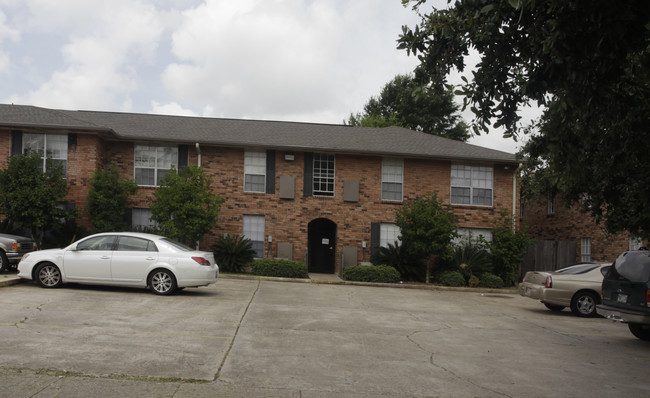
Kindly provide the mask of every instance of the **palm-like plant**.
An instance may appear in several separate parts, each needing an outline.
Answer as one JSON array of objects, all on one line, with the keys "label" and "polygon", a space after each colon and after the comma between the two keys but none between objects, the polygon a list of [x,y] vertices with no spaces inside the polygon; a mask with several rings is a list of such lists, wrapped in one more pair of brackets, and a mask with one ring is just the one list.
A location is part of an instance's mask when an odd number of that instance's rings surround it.
[{"label": "palm-like plant", "polygon": [[212,247],[216,261],[221,271],[226,272],[243,273],[245,264],[251,264],[257,252],[252,247],[252,242],[248,239],[238,235],[228,235],[221,239]]}]

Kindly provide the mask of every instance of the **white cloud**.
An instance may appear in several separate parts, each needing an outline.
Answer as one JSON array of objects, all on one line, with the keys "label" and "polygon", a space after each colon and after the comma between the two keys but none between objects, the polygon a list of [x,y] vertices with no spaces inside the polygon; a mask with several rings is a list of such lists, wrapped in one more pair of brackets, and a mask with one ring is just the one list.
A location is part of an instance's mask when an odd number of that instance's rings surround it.
[{"label": "white cloud", "polygon": [[167,115],[190,116],[200,116],[193,111],[189,109],[184,108],[180,105],[178,103],[174,102],[163,104],[159,103],[155,101],[152,101],[150,113],[154,114]]},{"label": "white cloud", "polygon": [[4,74],[9,70],[11,62],[11,56],[7,52],[2,50],[2,45],[5,40],[17,41],[20,36],[19,32],[6,24],[6,16],[2,10],[0,10],[0,74]]},{"label": "white cloud", "polygon": [[[155,8],[151,5],[123,0],[108,2],[88,2],[84,1],[62,2],[40,1],[29,1],[28,26],[33,26],[36,31],[58,31],[65,41],[60,50],[63,68],[52,72],[48,80],[28,92],[12,96],[12,101],[44,106],[92,109],[104,109],[119,108],[130,103],[128,96],[135,91],[138,85],[137,66],[152,63],[159,39],[165,28],[160,22]],[[65,25],[64,34],[60,31]],[[44,58],[39,62],[48,62]]]},{"label": "white cloud", "polygon": [[[292,114],[303,120],[340,123],[347,113],[359,110],[366,101],[397,73],[411,71],[413,62],[402,53],[404,61],[396,63],[404,68],[396,73],[395,60],[400,55],[394,44],[400,27],[393,21],[393,30],[386,27],[390,14],[396,10],[406,12],[397,1],[394,7],[377,7],[375,2],[367,1],[343,2],[309,2],[297,0],[245,0],[236,2],[215,0],[209,0],[199,6],[183,13],[183,22],[173,36],[173,52],[179,61],[168,66],[163,75],[164,84],[176,99],[193,107],[211,104],[220,116],[231,117],[269,118],[269,116]],[[325,120],[313,120],[314,115],[326,116],[334,108],[336,115]]]}]

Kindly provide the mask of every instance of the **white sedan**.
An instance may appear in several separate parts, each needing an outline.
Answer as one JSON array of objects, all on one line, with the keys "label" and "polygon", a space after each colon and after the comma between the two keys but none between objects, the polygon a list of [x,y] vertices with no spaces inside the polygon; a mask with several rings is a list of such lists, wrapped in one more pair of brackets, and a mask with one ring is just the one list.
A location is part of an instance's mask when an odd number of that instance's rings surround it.
[{"label": "white sedan", "polygon": [[219,275],[219,270],[212,253],[196,250],[162,236],[140,233],[115,232],[95,234],[80,240],[63,249],[51,249],[32,252],[24,255],[18,266],[19,277],[36,281],[41,287],[54,288],[68,282],[74,283],[140,287],[148,287],[156,295],[170,295],[180,288],[206,286],[216,282]]}]

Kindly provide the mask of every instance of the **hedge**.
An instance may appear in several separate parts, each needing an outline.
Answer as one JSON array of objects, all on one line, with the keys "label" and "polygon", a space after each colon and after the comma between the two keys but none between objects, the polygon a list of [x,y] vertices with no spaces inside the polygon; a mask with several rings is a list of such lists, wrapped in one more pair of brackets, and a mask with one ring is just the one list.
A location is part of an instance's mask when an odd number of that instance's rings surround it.
[{"label": "hedge", "polygon": [[379,283],[396,283],[400,281],[400,273],[395,268],[386,265],[366,266],[356,265],[358,266],[350,266],[346,268],[343,273],[343,279],[350,281],[374,282]]},{"label": "hedge", "polygon": [[258,259],[253,261],[251,273],[254,275],[263,276],[294,278],[308,278],[308,270],[307,265],[301,262],[281,259]]}]

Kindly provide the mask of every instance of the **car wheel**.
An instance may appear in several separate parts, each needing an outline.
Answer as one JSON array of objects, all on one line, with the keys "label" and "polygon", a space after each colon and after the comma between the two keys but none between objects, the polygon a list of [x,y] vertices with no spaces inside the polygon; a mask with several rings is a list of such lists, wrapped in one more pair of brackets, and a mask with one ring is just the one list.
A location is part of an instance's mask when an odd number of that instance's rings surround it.
[{"label": "car wheel", "polygon": [[38,284],[42,287],[47,288],[56,288],[62,286],[62,280],[61,273],[58,267],[53,264],[49,263],[44,263],[37,268],[36,273],[36,280]]},{"label": "car wheel", "polygon": [[571,309],[574,314],[581,317],[593,317],[597,315],[596,308],[597,303],[598,305],[598,298],[594,293],[590,292],[583,291],[575,294],[572,300],[571,305]]},{"label": "car wheel", "polygon": [[650,341],[650,325],[638,324],[634,323],[630,323],[629,322],[628,327],[631,333],[636,337],[642,340],[649,341]]},{"label": "car wheel", "polygon": [[177,288],[176,281],[174,275],[170,271],[163,269],[157,269],[152,272],[149,276],[148,284],[150,289],[154,294],[161,295],[170,295],[175,292]]},{"label": "car wheel", "polygon": [[558,312],[562,311],[565,307],[563,306],[550,304],[548,303],[543,303],[549,310],[553,311]]},{"label": "car wheel", "polygon": [[0,272],[8,271],[10,268],[10,266],[7,258],[6,255],[3,250],[0,250]]}]

